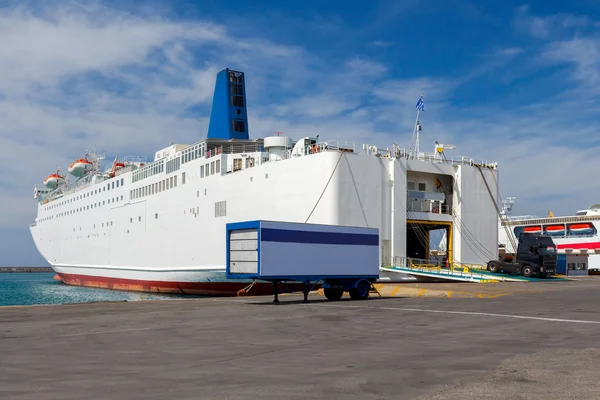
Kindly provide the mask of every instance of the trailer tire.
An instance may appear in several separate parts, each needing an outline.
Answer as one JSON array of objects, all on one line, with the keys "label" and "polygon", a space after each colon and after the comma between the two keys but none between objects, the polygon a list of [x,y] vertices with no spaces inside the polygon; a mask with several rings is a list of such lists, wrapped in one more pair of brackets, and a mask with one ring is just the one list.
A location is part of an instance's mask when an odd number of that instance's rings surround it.
[{"label": "trailer tire", "polygon": [[532,267],[528,265],[524,265],[521,270],[521,275],[528,278],[532,276],[533,275],[533,271]]},{"label": "trailer tire", "polygon": [[496,273],[500,271],[499,270],[497,263],[494,261],[490,261],[487,266],[488,271],[492,273]]},{"label": "trailer tire", "polygon": [[338,301],[342,298],[344,291],[343,289],[339,288],[324,288],[324,294],[327,299],[331,301]]},{"label": "trailer tire", "polygon": [[358,282],[356,288],[350,289],[349,292],[350,296],[352,300],[366,300],[369,296],[370,286],[371,286],[369,282],[365,280],[361,280],[363,281]]}]

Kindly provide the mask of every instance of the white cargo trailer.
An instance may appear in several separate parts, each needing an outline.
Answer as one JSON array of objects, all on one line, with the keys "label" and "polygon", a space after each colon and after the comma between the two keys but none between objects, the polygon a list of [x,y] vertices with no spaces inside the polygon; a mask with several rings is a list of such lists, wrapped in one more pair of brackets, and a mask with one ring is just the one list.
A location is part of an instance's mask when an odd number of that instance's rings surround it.
[{"label": "white cargo trailer", "polygon": [[228,279],[241,279],[264,280],[273,282],[276,303],[278,299],[277,283],[287,281],[304,282],[304,298],[306,302],[311,283],[321,282],[326,296],[329,300],[339,300],[343,295],[344,291],[348,291],[352,299],[367,299],[373,282],[379,278],[379,229],[341,226],[255,220],[243,222],[229,223],[226,227],[226,274]]}]

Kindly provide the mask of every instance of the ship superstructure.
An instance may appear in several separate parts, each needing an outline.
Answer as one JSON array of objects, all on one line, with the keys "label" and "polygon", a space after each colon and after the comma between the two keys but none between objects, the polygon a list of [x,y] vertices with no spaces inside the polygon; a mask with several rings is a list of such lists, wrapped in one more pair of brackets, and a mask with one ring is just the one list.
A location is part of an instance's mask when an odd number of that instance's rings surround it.
[{"label": "ship superstructure", "polygon": [[[448,258],[456,262],[479,264],[487,262],[487,254],[497,251],[497,215],[493,200],[497,195],[497,163],[477,162],[467,157],[447,158],[444,151],[455,147],[435,143],[432,153],[406,151],[395,145],[384,149],[369,144],[361,145],[333,140],[319,141],[319,135],[308,135],[297,140],[279,135],[250,140],[247,121],[244,73],[225,69],[218,74],[207,138],[191,145],[172,144],[158,151],[151,162],[130,158],[117,159],[103,172],[100,168],[101,157],[92,152],[68,167],[73,177],[36,191],[38,215],[30,229],[37,248],[65,283],[119,289],[221,295],[234,294],[249,283],[226,280],[225,275],[225,223],[252,219],[380,228],[380,266],[405,266],[408,259],[427,259],[429,255],[429,232],[441,228],[448,233]],[[304,254],[289,254],[301,258]]]}]

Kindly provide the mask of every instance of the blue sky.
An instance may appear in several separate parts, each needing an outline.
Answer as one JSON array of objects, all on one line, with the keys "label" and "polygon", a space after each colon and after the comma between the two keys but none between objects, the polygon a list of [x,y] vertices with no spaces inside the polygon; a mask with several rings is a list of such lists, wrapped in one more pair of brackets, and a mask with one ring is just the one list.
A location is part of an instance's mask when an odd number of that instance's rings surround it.
[{"label": "blue sky", "polygon": [[419,0],[367,2],[265,1],[206,1],[132,2],[9,1],[0,3],[0,142],[4,170],[0,185],[0,265],[42,265],[27,230],[37,211],[32,188],[58,167],[66,170],[67,165],[95,145],[109,157],[131,155],[148,155],[171,142],[192,143],[205,137],[215,74],[226,66],[246,72],[251,137],[261,137],[279,131],[296,138],[319,133],[321,138],[371,143],[380,146],[409,146],[417,97],[424,91],[426,111],[422,117],[422,149],[437,140],[458,146],[452,155],[499,161],[501,196],[517,196],[515,213],[545,215],[549,209],[558,215],[571,213],[600,201],[599,162],[600,135],[600,3],[589,1],[494,2]]}]

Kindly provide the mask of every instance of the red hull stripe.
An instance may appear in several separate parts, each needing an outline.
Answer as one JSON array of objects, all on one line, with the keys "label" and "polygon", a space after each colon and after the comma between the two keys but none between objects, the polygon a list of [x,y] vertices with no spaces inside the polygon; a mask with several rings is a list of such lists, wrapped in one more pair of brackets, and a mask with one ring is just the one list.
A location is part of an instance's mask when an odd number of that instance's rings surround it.
[{"label": "red hull stripe", "polygon": [[[117,290],[161,293],[184,294],[215,296],[236,296],[239,290],[243,289],[251,284],[248,282],[181,282],[134,280],[118,278],[72,274],[59,273],[60,279],[66,284],[72,285]],[[272,283],[262,282],[257,282],[247,294],[250,295],[267,295],[272,294],[273,288]],[[280,292],[302,291],[302,284],[280,284]],[[314,289],[318,289],[317,285]]]},{"label": "red hull stripe", "polygon": [[557,245],[557,249],[588,249],[595,249],[600,248],[600,242],[591,242],[587,243],[583,243],[563,244],[559,244]]}]

